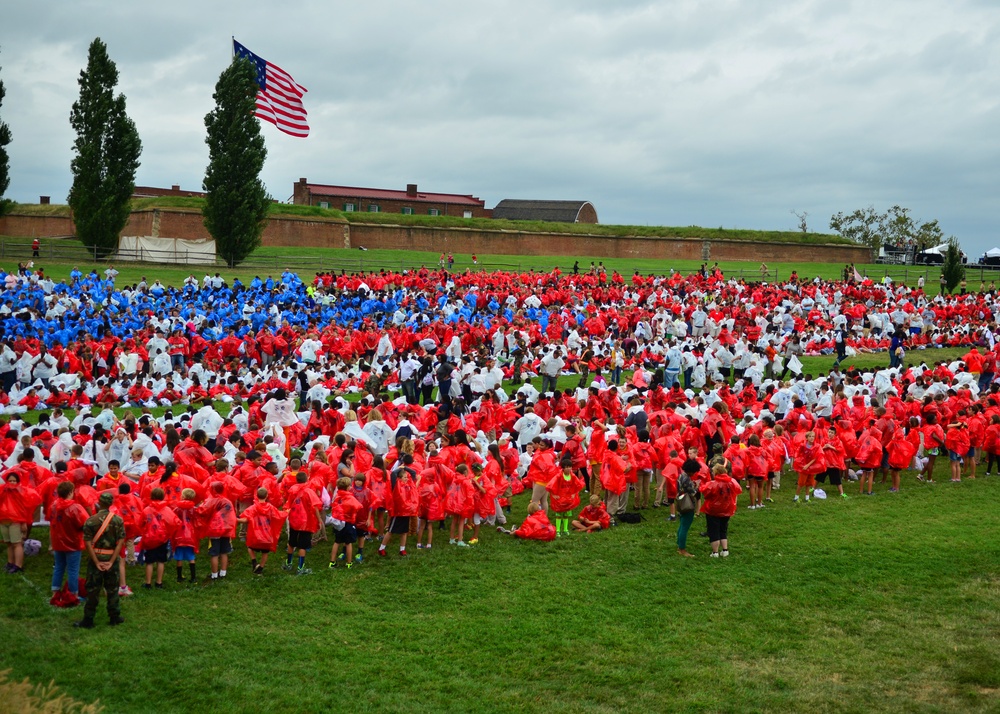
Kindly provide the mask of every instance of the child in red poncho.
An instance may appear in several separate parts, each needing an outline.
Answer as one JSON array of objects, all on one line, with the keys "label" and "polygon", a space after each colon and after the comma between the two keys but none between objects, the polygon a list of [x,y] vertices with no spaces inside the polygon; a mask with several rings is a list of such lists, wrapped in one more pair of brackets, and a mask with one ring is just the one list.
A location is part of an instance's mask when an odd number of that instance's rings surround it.
[{"label": "child in red poncho", "polygon": [[545,486],[550,496],[550,504],[555,514],[555,525],[557,538],[564,532],[568,534],[573,511],[580,505],[580,493],[583,489],[584,483],[574,472],[572,459],[563,459],[560,464],[562,471],[548,482]]},{"label": "child in red poncho", "polygon": [[181,494],[181,500],[172,504],[173,509],[178,518],[178,526],[171,540],[172,556],[175,562],[178,583],[184,582],[183,563],[189,563],[190,581],[193,585],[196,581],[196,554],[199,549],[199,532],[195,509],[195,501],[196,495],[194,489],[184,488]]},{"label": "child in red poncho", "polygon": [[257,493],[257,501],[243,511],[238,521],[246,524],[246,543],[251,562],[252,570],[255,575],[262,575],[270,553],[276,552],[281,529],[288,515],[287,511],[281,511],[268,501],[270,492],[265,488],[258,488]]},{"label": "child in red poncho", "polygon": [[225,485],[220,481],[212,481],[210,489],[212,495],[196,508],[196,512],[203,529],[202,537],[208,537],[211,568],[211,579],[225,578],[227,574],[229,555],[232,551],[232,539],[236,534],[237,517],[234,504],[224,496]]},{"label": "child in red poncho", "polygon": [[145,563],[145,578],[144,589],[151,589],[154,566],[156,566],[156,588],[163,588],[162,580],[167,556],[168,544],[179,524],[176,514],[164,501],[164,490],[156,486],[150,493],[150,505],[143,510],[141,537],[142,552]]},{"label": "child in red poncho", "polygon": [[805,489],[804,501],[808,502],[815,487],[816,481],[816,475],[827,470],[821,446],[816,443],[816,432],[810,431],[805,434],[804,440],[797,448],[793,462],[793,466],[798,476],[796,492],[792,502],[798,502],[801,490]]},{"label": "child in red poncho", "polygon": [[296,483],[288,489],[285,505],[289,513],[289,536],[284,569],[289,571],[293,569],[293,558],[296,551],[298,555],[298,576],[311,574],[311,569],[305,568],[305,554],[312,546],[312,535],[320,528],[320,509],[323,502],[308,482],[308,473],[301,471],[296,474]]},{"label": "child in red poncho", "polygon": [[549,542],[556,539],[556,530],[549,520],[544,510],[536,502],[531,502],[527,510],[528,516],[520,527],[511,532],[513,536],[524,539],[529,539]]},{"label": "child in red poncho", "polygon": [[34,519],[34,511],[42,502],[41,495],[27,484],[21,484],[21,476],[15,471],[10,471],[5,475],[6,482],[0,485],[0,536],[7,547],[7,556],[6,573],[18,573],[23,571],[23,561],[24,555],[23,542]]},{"label": "child in red poncho", "polygon": [[353,545],[357,542],[358,536],[356,527],[362,507],[351,491],[352,477],[342,476],[337,483],[337,490],[331,504],[331,514],[335,527],[340,524],[336,532],[330,558],[329,568],[337,567],[337,561],[340,545],[344,546],[347,568],[351,568],[353,564]]},{"label": "child in red poncho", "polygon": [[610,526],[610,516],[607,512],[602,501],[598,495],[592,494],[589,500],[589,505],[578,514],[577,519],[572,521],[573,528],[578,531],[590,532],[604,530]]}]

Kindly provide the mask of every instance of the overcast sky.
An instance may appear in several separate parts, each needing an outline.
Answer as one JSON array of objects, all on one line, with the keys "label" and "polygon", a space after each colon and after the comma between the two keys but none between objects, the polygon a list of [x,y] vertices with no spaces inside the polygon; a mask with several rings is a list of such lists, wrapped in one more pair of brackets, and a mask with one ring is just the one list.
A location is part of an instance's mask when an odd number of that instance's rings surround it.
[{"label": "overcast sky", "polygon": [[203,122],[217,78],[231,58],[231,36],[294,76],[305,89],[312,136],[300,140],[263,125],[269,154],[263,177],[274,198],[288,201],[299,176],[321,183],[401,189],[411,182],[428,191],[475,194],[491,207],[503,198],[582,199],[593,201],[602,223],[795,229],[793,210],[808,212],[809,228],[826,232],[831,214],[874,204],[879,211],[900,203],[920,219],[935,219],[974,256],[1000,242],[1000,3],[995,0],[883,0],[859,3],[849,0],[688,0],[652,3],[604,0],[526,0],[344,3],[300,0],[294,3],[85,0],[5,0],[0,31],[0,75],[8,91],[0,115],[12,128],[10,199],[36,203],[40,194],[65,203],[73,136],[68,120],[89,44],[97,35],[107,43],[144,146],[136,184],[200,189],[207,160]]}]

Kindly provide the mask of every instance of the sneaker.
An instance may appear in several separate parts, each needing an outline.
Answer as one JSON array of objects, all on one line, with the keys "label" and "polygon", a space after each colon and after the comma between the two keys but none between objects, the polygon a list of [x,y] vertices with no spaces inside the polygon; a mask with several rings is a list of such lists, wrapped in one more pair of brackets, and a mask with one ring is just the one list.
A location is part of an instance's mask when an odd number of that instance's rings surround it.
[{"label": "sneaker", "polygon": [[432,548],[432,544],[426,544],[424,548],[428,550]]},{"label": "sneaker", "polygon": [[496,529],[498,533],[504,533],[506,532],[502,525],[496,527]]},{"label": "sneaker", "polygon": [[134,594],[130,588],[126,585],[127,586],[120,586],[118,591],[119,597],[128,597]]},{"label": "sneaker", "polygon": [[378,551],[378,555],[381,557],[387,557],[387,553],[385,548],[379,548]]},{"label": "sneaker", "polygon": [[158,589],[163,589],[164,587],[163,583],[155,583],[155,588]]},{"label": "sneaker", "polygon": [[721,557],[729,557],[729,551],[727,550],[722,550],[721,553]]},{"label": "sneaker", "polygon": [[469,544],[463,541],[458,541],[458,542],[454,544],[459,547],[469,547]]},{"label": "sneaker", "polygon": [[84,619],[73,623],[73,627],[77,628],[90,629],[94,628],[94,623],[92,619],[88,619]]},{"label": "sneaker", "polygon": [[345,560],[346,556],[346,554],[345,552],[341,552],[338,556],[338,560],[342,561]]},{"label": "sneaker", "polygon": [[406,557],[408,554],[406,550],[401,550],[400,549],[399,554],[401,557]]},{"label": "sneaker", "polygon": [[793,502],[799,502],[799,500],[800,500],[798,495],[795,495],[793,498]]},{"label": "sneaker", "polygon": [[299,576],[309,575],[313,572],[311,569],[303,567],[296,570],[296,575]]},{"label": "sneaker", "polygon": [[328,569],[332,569],[337,568],[339,564],[338,563],[334,561],[330,561],[328,565]]},{"label": "sneaker", "polygon": [[805,502],[809,502],[810,500],[810,495],[806,494],[808,495],[805,495],[804,500]]},{"label": "sneaker", "polygon": [[449,540],[449,544],[452,545],[456,545],[458,541],[455,539],[453,538]]},{"label": "sneaker", "polygon": [[9,574],[13,574],[15,571],[15,566],[11,563],[7,563],[5,566],[5,573]]},{"label": "sneaker", "polygon": [[117,626],[125,623],[124,618],[119,615],[109,619],[109,626]]},{"label": "sneaker", "polygon": [[764,499],[766,500],[765,501],[769,503],[773,503],[773,499],[769,497]]},{"label": "sneaker", "polygon": [[416,548],[419,549],[423,549],[424,547],[424,545],[420,543],[417,543]]},{"label": "sneaker", "polygon": [[345,565],[347,569],[351,569],[353,565],[353,562],[349,562]]},{"label": "sneaker", "polygon": [[355,555],[354,560],[356,563],[362,563],[363,561],[363,554],[359,553]]},{"label": "sneaker", "polygon": [[253,574],[256,575],[263,575],[264,571],[264,566],[259,564],[253,569]]},{"label": "sneaker", "polygon": [[479,543],[479,539],[477,538],[472,538],[468,543],[469,546],[475,545]]},{"label": "sneaker", "polygon": [[709,557],[714,558],[719,558],[720,556],[718,552],[712,552]]},{"label": "sneaker", "polygon": [[889,491],[888,492],[892,493],[896,493],[900,490],[896,488],[891,488],[887,490]]},{"label": "sneaker", "polygon": [[763,503],[758,503],[756,507],[759,511],[759,509],[764,509],[765,507]]},{"label": "sneaker", "polygon": [[751,505],[747,507],[747,509],[752,511],[757,509],[757,506],[753,505]]},{"label": "sneaker", "polygon": [[843,499],[849,499],[849,496],[845,493],[843,493],[839,496]]},{"label": "sneaker", "polygon": [[677,520],[677,516],[676,515],[672,515],[668,517],[668,521],[675,521]]},{"label": "sneaker", "polygon": [[290,563],[285,562],[287,563],[282,564],[281,569],[287,572],[291,572],[292,571],[294,566]]},{"label": "sneaker", "polygon": [[152,589],[152,585],[149,583],[144,583],[142,586],[144,590],[150,590]]}]

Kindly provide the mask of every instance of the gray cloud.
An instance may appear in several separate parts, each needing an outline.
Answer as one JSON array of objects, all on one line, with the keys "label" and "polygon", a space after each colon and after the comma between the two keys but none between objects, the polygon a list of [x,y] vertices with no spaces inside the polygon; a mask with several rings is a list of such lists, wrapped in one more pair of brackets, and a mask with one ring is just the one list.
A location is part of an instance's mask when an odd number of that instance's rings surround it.
[{"label": "gray cloud", "polygon": [[207,158],[203,126],[215,81],[229,58],[229,35],[290,72],[305,88],[313,136],[302,142],[264,125],[270,153],[263,176],[274,197],[285,200],[295,179],[395,188],[416,180],[424,189],[477,194],[491,205],[505,197],[580,198],[594,201],[603,222],[792,229],[791,208],[808,211],[812,228],[826,229],[830,214],[867,205],[908,205],[919,218],[937,218],[973,255],[999,242],[994,211],[1000,152],[996,132],[1000,83],[1000,8],[995,3],[888,0],[878,3],[811,0],[790,4],[756,1],[607,2],[600,0],[502,0],[488,5],[447,0],[431,4],[388,2],[351,6],[308,0],[287,7],[262,2],[165,4],[12,0],[6,4],[0,63],[8,94],[0,113],[13,129],[11,197],[32,202],[42,193],[63,201],[68,189],[72,134],[67,120],[90,40],[101,35],[120,69],[120,85],[145,143],[139,183],[199,187]]}]

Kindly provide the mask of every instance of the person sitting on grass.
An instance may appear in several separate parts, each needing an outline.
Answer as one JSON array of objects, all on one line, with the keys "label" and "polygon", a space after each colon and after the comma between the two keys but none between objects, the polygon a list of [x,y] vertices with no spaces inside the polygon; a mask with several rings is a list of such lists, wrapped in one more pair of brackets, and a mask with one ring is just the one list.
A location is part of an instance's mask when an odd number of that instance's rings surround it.
[{"label": "person sitting on grass", "polygon": [[574,530],[586,532],[592,532],[607,529],[610,525],[610,517],[600,497],[596,494],[592,494],[589,499],[589,505],[584,508],[572,522],[572,526]]},{"label": "person sitting on grass", "polygon": [[257,488],[257,501],[244,510],[238,522],[246,525],[246,543],[251,563],[252,572],[256,575],[262,575],[270,554],[276,552],[281,530],[288,515],[287,511],[281,511],[268,501],[268,492],[266,488]]},{"label": "person sitting on grass", "polygon": [[543,541],[548,542],[556,539],[556,530],[549,520],[546,513],[537,502],[531,501],[527,508],[527,517],[518,528],[509,531],[505,529],[501,531],[517,538]]},{"label": "person sitting on grass", "polygon": [[580,493],[584,487],[583,481],[574,473],[572,461],[568,459],[564,459],[560,462],[561,472],[555,476],[545,485],[550,497],[550,505],[555,513],[556,521],[555,525],[557,537],[561,537],[562,533],[568,534],[573,512],[580,504]]}]

